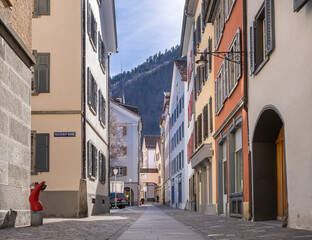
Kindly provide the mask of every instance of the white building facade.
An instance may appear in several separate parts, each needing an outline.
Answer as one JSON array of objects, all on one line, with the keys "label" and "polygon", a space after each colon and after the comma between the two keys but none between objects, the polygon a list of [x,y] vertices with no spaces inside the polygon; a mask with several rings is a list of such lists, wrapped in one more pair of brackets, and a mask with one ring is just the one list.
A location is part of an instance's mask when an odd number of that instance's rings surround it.
[{"label": "white building facade", "polygon": [[[112,100],[110,105],[111,113],[116,115],[117,117],[119,127],[122,129],[122,133],[124,142],[123,152],[124,156],[119,159],[110,158],[111,175],[110,180],[113,186],[115,181],[115,177],[113,174],[113,169],[116,168],[119,170],[116,176],[116,182],[123,182],[124,189],[121,190],[128,196],[128,199],[131,203],[128,205],[134,206],[138,206],[139,200],[139,169],[141,146],[141,142],[142,120],[138,113],[137,109],[133,106],[131,106],[121,103]],[[111,187],[111,192],[115,191]]]},{"label": "white building facade", "polygon": [[171,88],[169,109],[170,121],[170,155],[171,193],[170,206],[176,208],[184,209],[188,198],[188,185],[186,160],[185,147],[185,108],[184,93],[187,86],[186,79],[186,60],[174,60],[173,74]]}]

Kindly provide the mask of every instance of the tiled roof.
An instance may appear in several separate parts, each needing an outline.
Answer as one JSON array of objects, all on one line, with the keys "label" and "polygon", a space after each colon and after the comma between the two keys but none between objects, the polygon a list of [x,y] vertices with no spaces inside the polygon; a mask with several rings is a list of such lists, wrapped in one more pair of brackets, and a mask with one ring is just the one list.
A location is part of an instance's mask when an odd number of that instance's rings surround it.
[{"label": "tiled roof", "polygon": [[156,148],[156,145],[157,141],[161,140],[160,139],[160,136],[152,135],[146,135],[144,136],[145,144],[146,148]]},{"label": "tiled roof", "polygon": [[177,67],[182,78],[182,81],[187,81],[187,61],[185,60],[174,60],[175,63]]}]

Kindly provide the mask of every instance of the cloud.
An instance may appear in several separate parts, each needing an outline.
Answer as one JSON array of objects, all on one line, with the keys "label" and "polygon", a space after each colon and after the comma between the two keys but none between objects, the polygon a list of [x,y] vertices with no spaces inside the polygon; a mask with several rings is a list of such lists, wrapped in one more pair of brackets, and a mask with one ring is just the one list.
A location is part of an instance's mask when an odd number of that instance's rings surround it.
[{"label": "cloud", "polygon": [[116,4],[117,26],[119,53],[112,56],[111,73],[113,75],[119,73],[121,64],[123,65],[125,70],[130,70],[132,68],[145,61],[145,59],[159,51],[163,51],[167,48],[168,49],[180,42],[180,38],[183,14],[184,0],[115,0]]}]

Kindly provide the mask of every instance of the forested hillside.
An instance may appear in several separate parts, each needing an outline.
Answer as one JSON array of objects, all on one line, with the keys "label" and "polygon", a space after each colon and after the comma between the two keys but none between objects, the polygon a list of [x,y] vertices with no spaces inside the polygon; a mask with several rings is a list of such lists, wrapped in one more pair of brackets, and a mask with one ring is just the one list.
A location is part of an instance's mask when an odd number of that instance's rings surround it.
[{"label": "forested hillside", "polygon": [[127,72],[124,72],[111,78],[111,88],[112,96],[121,96],[123,88],[126,103],[132,105],[139,107],[139,113],[143,119],[143,131],[142,135],[159,135],[160,132],[159,127],[159,122],[162,112],[163,91],[164,92],[170,91],[173,65],[173,60],[179,59],[179,45],[170,49],[171,50],[166,50],[165,53],[159,53],[149,57],[144,63]]}]

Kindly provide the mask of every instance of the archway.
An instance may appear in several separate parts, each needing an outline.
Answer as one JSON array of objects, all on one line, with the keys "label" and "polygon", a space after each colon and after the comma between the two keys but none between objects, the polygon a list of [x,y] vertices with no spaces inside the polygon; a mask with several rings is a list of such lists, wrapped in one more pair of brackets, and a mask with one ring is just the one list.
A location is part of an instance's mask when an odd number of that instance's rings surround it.
[{"label": "archway", "polygon": [[[131,191],[131,199],[130,196],[130,189],[129,187],[125,187],[124,189],[124,193],[128,198],[129,207],[130,206],[134,206],[134,201],[138,201],[135,199],[134,198],[134,193],[132,188]],[[130,202],[130,198],[131,200],[131,205]]]},{"label": "archway", "polygon": [[287,215],[288,204],[287,197],[287,186],[286,167],[284,143],[284,123],[277,109],[273,107],[268,107],[262,111],[258,119],[254,132],[252,143],[253,175],[253,216],[255,221],[281,219]]}]

